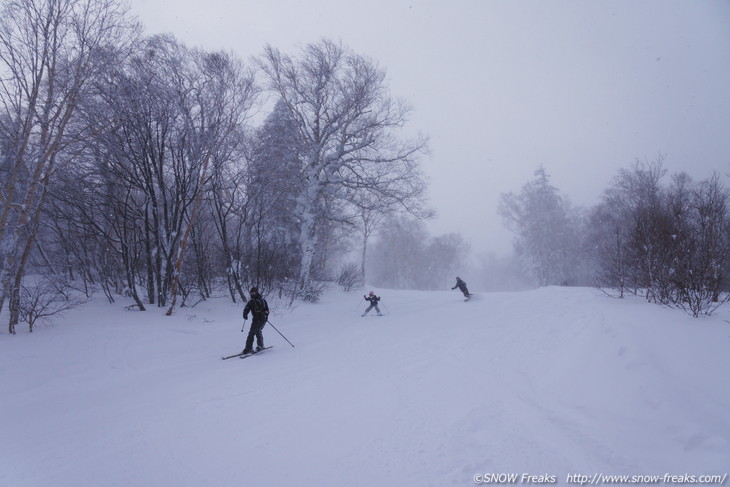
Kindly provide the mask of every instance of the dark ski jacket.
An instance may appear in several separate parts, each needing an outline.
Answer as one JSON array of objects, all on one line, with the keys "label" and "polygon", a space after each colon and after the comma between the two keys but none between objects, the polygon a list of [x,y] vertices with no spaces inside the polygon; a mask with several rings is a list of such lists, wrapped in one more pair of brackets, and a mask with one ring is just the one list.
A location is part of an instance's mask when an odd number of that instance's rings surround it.
[{"label": "dark ski jacket", "polygon": [[452,286],[452,290],[457,288],[457,287],[464,293],[468,293],[466,283],[462,280],[458,278],[457,279],[456,284],[453,288]]},{"label": "dark ski jacket", "polygon": [[268,320],[269,308],[265,299],[259,294],[252,294],[243,311],[243,316],[244,320],[248,318],[248,314],[251,313],[253,322],[259,323],[264,322],[264,323]]},{"label": "dark ski jacket", "polygon": [[365,300],[369,301],[372,304],[377,304],[380,299],[380,297],[379,297],[375,295],[371,296],[364,296]]}]

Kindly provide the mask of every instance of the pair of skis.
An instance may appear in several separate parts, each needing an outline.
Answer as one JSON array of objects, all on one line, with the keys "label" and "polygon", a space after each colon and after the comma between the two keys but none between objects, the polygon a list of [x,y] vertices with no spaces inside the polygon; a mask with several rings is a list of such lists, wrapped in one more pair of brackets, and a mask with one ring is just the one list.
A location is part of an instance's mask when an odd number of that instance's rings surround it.
[{"label": "pair of skis", "polygon": [[242,359],[255,355],[271,348],[273,348],[273,346],[269,346],[263,348],[259,350],[248,353],[241,353],[225,357],[221,357],[222,360],[225,360],[233,358],[238,357]]}]

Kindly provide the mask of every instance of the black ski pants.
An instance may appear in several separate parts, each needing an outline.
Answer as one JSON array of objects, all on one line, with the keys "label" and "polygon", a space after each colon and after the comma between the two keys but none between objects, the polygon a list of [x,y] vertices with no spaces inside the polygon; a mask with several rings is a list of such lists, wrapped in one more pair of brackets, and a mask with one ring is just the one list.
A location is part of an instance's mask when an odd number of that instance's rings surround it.
[{"label": "black ski pants", "polygon": [[247,339],[245,349],[250,351],[253,347],[254,337],[256,338],[258,347],[264,348],[264,343],[262,331],[266,323],[266,319],[261,320],[253,319]]}]

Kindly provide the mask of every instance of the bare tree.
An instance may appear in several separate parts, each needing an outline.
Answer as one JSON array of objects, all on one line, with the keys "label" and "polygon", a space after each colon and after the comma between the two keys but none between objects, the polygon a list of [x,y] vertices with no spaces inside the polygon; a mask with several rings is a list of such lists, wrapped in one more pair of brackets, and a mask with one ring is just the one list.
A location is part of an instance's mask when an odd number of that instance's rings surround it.
[{"label": "bare tree", "polygon": [[[729,297],[721,292],[725,279],[724,271],[730,249],[727,200],[729,196],[727,191],[720,182],[718,176],[714,175],[709,179],[687,188],[683,185],[675,185],[670,191],[674,201],[682,200],[683,220],[671,237],[674,248],[670,272],[671,298],[674,304],[696,317],[702,314],[709,315]],[[690,181],[686,176],[683,181]]]},{"label": "bare tree", "polygon": [[364,282],[366,275],[368,252],[368,247],[371,237],[373,237],[384,220],[388,215],[380,209],[376,209],[372,207],[361,206],[359,210],[359,223],[358,227],[362,238],[360,261],[360,277]]},{"label": "bare tree", "polygon": [[257,92],[252,71],[245,69],[239,60],[223,52],[209,53],[193,50],[192,57],[194,68],[178,87],[180,99],[184,101],[181,105],[187,145],[184,155],[195,169],[191,191],[192,205],[181,241],[172,276],[171,294],[172,302],[166,314],[171,315],[175,306],[176,288],[189,234],[198,217],[202,206],[203,188],[210,176],[209,167],[211,159],[220,158],[225,159],[228,154],[226,140],[238,132],[248,117],[248,113],[254,103]]},{"label": "bare tree", "polygon": [[214,164],[210,184],[210,193],[209,210],[217,233],[221,253],[224,263],[227,284],[231,298],[235,303],[237,295],[243,302],[247,302],[243,286],[242,252],[244,235],[244,227],[248,217],[248,209],[245,180],[245,167],[240,164]]},{"label": "bare tree", "polygon": [[418,165],[418,156],[426,150],[425,138],[410,140],[398,138],[395,133],[405,124],[409,108],[402,102],[391,97],[385,85],[385,72],[369,60],[327,39],[306,46],[297,60],[268,45],[259,63],[269,82],[269,88],[280,97],[296,123],[301,151],[302,168],[299,176],[302,192],[297,201],[296,214],[299,221],[300,268],[299,273],[300,289],[304,298],[313,300],[317,297],[311,294],[312,266],[317,248],[317,223],[323,216],[336,217],[332,211],[327,216],[326,205],[356,200],[353,195],[362,192],[372,193],[385,202],[397,202],[411,211],[418,212],[425,187]]},{"label": "bare tree", "polygon": [[74,117],[80,100],[88,90],[93,79],[102,72],[115,57],[109,54],[125,49],[138,31],[138,25],[126,18],[126,9],[114,0],[11,0],[3,3],[0,13],[0,129],[10,142],[10,160],[8,178],[4,182],[0,212],[0,309],[6,297],[11,297],[10,329],[18,320],[20,286],[49,184],[57,161],[71,145],[88,132],[88,127],[73,125]]},{"label": "bare tree", "polygon": [[[100,206],[120,209],[114,227],[125,229],[127,222],[134,222],[135,231],[122,233],[115,248],[124,255],[141,259],[148,302],[168,307],[172,314],[182,271],[194,267],[184,267],[189,240],[197,238],[198,251],[202,248],[203,236],[194,237],[194,228],[208,228],[200,221],[213,174],[225,172],[222,168],[235,162],[235,152],[239,138],[256,95],[253,73],[234,57],[225,53],[210,53],[187,48],[170,36],[155,36],[140,43],[132,59],[109,74],[100,88],[100,99],[88,109],[89,117],[99,126],[108,126],[89,147],[90,158],[95,161],[96,180],[113,181],[98,198]],[[200,277],[208,275],[207,271],[199,269],[192,273]],[[188,278],[189,283],[206,284],[199,279]],[[134,253],[124,254],[125,249],[135,249]],[[194,288],[188,284],[186,292]]]},{"label": "bare tree", "polygon": [[729,297],[723,293],[729,242],[727,205],[728,191],[720,183],[716,175],[697,184],[685,173],[673,175],[671,186],[661,185],[665,173],[661,156],[653,161],[637,161],[630,170],[621,170],[614,183],[604,194],[603,200],[593,211],[589,230],[599,255],[601,284],[617,291],[620,298],[628,291],[645,296],[648,301],[681,308],[694,316],[711,313]]},{"label": "bare tree", "polygon": [[66,287],[66,283],[60,282],[54,282],[43,277],[41,281],[32,286],[21,286],[19,306],[19,319],[27,323],[29,327],[29,333],[32,333],[34,327],[38,321],[48,320],[51,316],[60,315],[69,310],[82,304],[84,301],[74,294],[73,290],[65,289],[59,289],[59,286]]}]

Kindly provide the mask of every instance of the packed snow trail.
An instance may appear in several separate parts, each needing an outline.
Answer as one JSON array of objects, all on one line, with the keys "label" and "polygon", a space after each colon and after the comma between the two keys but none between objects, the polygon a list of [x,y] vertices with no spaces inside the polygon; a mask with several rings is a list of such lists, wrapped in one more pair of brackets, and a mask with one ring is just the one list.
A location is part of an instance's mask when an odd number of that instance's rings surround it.
[{"label": "packed snow trail", "polygon": [[591,289],[548,288],[522,293],[483,293],[467,304],[457,292],[378,291],[386,316],[368,320],[356,308],[359,293],[328,292],[320,303],[272,313],[271,320],[297,347],[292,349],[272,329],[263,328],[267,344],[276,347],[245,361],[219,359],[242,348],[241,308],[220,298],[165,318],[161,309],[139,314],[96,302],[68,314],[58,326],[41,328],[31,335],[0,336],[0,463],[0,487],[47,487],[148,485],[178,487],[259,485],[352,486],[424,486],[473,485],[475,475],[490,473],[548,474],[564,485],[568,474],[601,472],[605,474],[711,474],[727,471],[730,454],[730,385],[721,375],[730,368],[730,329],[723,314],[700,320],[635,299],[615,300]]}]

